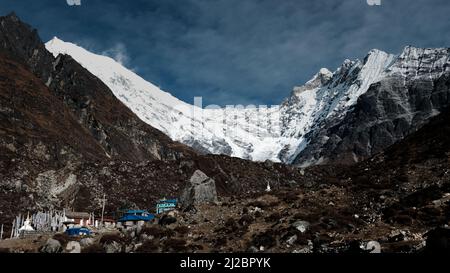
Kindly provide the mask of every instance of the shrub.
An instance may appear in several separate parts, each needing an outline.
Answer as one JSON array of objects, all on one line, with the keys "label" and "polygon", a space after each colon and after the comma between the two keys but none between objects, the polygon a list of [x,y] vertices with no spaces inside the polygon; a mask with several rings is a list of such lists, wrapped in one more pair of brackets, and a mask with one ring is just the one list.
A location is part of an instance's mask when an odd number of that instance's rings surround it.
[{"label": "shrub", "polygon": [[198,244],[190,244],[192,245],[188,245],[188,248],[194,250],[192,251],[203,250],[204,248],[202,245]]},{"label": "shrub", "polygon": [[174,231],[180,235],[184,235],[188,233],[189,233],[189,228],[185,226],[179,226],[175,228]]},{"label": "shrub", "polygon": [[275,212],[273,213],[267,217],[265,219],[266,222],[276,222],[283,217],[281,215],[279,212]]},{"label": "shrub", "polygon": [[97,243],[95,243],[83,249],[82,248],[82,253],[105,253],[105,251],[101,245]]},{"label": "shrub", "polygon": [[410,216],[401,214],[399,215],[398,215],[394,217],[394,221],[399,224],[407,225],[411,225],[413,223],[413,219]]},{"label": "shrub", "polygon": [[169,252],[186,252],[187,250],[186,244],[186,240],[180,239],[175,239],[171,238],[164,241],[164,251]]},{"label": "shrub", "polygon": [[7,248],[0,248],[0,254],[2,254],[9,253],[9,249]]},{"label": "shrub", "polygon": [[159,225],[163,226],[168,225],[170,225],[176,222],[177,220],[176,218],[168,215],[164,215],[159,221]]},{"label": "shrub", "polygon": [[156,237],[154,238],[172,237],[175,233],[173,230],[154,225],[155,226],[148,226],[144,227],[141,231],[142,234],[147,234],[145,235]]},{"label": "shrub", "polygon": [[215,238],[214,245],[216,247],[220,247],[226,245],[228,241],[226,237],[220,237],[216,239]]},{"label": "shrub", "polygon": [[281,199],[287,203],[290,203],[296,201],[298,198],[298,196],[296,192],[290,191],[291,192],[286,192],[281,196],[280,197]]},{"label": "shrub", "polygon": [[152,237],[158,238],[163,237],[164,233],[164,230],[158,226],[146,226],[142,228],[141,233],[141,234],[145,234],[149,236],[154,236]]},{"label": "shrub", "polygon": [[60,242],[62,246],[66,245],[68,242],[73,240],[74,239],[70,237],[70,236],[65,233],[58,233],[54,235],[53,238],[54,239]]},{"label": "shrub", "polygon": [[272,234],[270,233],[272,232],[266,231],[268,232],[261,233],[253,237],[252,244],[258,247],[262,246],[268,248],[272,247],[276,245],[276,240]]},{"label": "shrub", "polygon": [[119,235],[121,234],[115,233],[108,233],[106,234],[105,234],[101,237],[100,242],[102,244],[109,244],[115,242],[121,243],[125,240]]},{"label": "shrub", "polygon": [[245,226],[249,225],[250,224],[254,221],[253,217],[247,214],[245,215],[243,215],[238,222],[240,225]]},{"label": "shrub", "polygon": [[226,222],[225,223],[225,227],[227,231],[232,232],[236,231],[240,228],[239,227],[236,222],[233,218],[228,218]]},{"label": "shrub", "polygon": [[153,240],[147,240],[149,241],[145,241],[140,247],[139,246],[136,250],[137,253],[154,253],[158,252],[159,248],[159,244],[157,243]]}]

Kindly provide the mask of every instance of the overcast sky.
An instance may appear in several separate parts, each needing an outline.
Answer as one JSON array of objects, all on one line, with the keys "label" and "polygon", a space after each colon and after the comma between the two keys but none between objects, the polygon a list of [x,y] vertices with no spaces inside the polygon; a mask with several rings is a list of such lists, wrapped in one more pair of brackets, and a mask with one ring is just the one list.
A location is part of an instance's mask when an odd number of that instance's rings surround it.
[{"label": "overcast sky", "polygon": [[346,59],[363,59],[370,49],[375,48],[397,54],[407,45],[422,47],[450,47],[450,0],[381,0],[381,6],[369,6],[365,0],[147,0],[81,0],[81,6],[69,6],[65,0],[0,0],[0,12],[4,15],[14,10],[23,20],[37,28],[44,42],[56,35],[63,40],[76,43],[94,52],[110,55],[148,80],[183,100],[193,103],[193,96],[203,96],[205,104],[279,104],[291,91],[293,87],[309,80],[322,66],[334,70]]}]

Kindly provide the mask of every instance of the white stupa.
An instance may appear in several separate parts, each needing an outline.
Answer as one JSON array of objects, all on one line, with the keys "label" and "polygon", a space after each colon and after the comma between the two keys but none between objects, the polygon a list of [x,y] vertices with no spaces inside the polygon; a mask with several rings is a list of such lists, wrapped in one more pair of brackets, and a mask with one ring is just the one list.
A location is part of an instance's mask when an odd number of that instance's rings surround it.
[{"label": "white stupa", "polygon": [[270,192],[271,190],[270,183],[268,182],[266,190],[266,192]]},{"label": "white stupa", "polygon": [[29,216],[29,214],[27,218],[24,222],[24,225],[18,230],[21,232],[34,231],[34,229],[31,225],[31,221]]}]

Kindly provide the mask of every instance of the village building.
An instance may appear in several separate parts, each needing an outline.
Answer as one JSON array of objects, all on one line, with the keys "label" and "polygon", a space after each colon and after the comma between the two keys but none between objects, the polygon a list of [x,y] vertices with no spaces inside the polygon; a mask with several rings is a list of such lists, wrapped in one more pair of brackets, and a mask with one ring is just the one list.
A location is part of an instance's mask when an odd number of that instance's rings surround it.
[{"label": "village building", "polygon": [[66,212],[65,215],[65,219],[64,223],[63,223],[66,228],[75,228],[75,227],[79,228],[87,226],[92,226],[94,223],[94,217],[92,214],[85,212]]},{"label": "village building", "polygon": [[91,230],[87,229],[89,228],[81,227],[74,227],[66,230],[65,233],[70,236],[86,236],[91,235]]},{"label": "village building", "polygon": [[154,214],[152,214],[145,210],[127,210],[123,215],[118,221],[117,223],[117,227],[132,228],[138,226],[138,227],[142,226],[147,222],[151,221],[155,218]]},{"label": "village building", "polygon": [[[103,227],[106,228],[115,228],[116,226],[116,220],[112,218],[103,218]],[[100,224],[101,221],[97,220],[95,220],[95,224],[94,224],[96,228],[99,228]]]}]

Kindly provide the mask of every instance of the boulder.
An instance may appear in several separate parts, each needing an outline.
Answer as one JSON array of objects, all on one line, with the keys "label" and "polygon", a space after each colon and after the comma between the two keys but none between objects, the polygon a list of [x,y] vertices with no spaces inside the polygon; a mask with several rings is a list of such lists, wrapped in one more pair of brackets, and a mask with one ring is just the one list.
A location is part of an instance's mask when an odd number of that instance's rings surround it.
[{"label": "boulder", "polygon": [[302,221],[300,220],[295,222],[291,225],[302,233],[306,232],[310,226],[310,223],[306,221]]},{"label": "boulder", "polygon": [[159,220],[158,224],[162,226],[170,225],[177,222],[177,219],[174,217],[167,215],[163,215],[165,216],[162,216]]},{"label": "boulder", "polygon": [[297,235],[294,235],[292,236],[286,241],[288,245],[292,245],[297,241],[298,237]]},{"label": "boulder", "polygon": [[381,246],[379,242],[375,241],[370,241],[365,245],[364,250],[365,250],[369,253],[374,253],[378,254],[381,253]]},{"label": "boulder", "polygon": [[247,251],[249,253],[258,253],[259,251],[259,249],[254,246],[250,246]]},{"label": "boulder", "polygon": [[79,242],[74,241],[70,241],[67,245],[66,248],[66,252],[71,253],[81,253],[81,246]]},{"label": "boulder", "polygon": [[62,251],[62,247],[60,242],[54,239],[50,238],[46,241],[46,244],[42,247],[40,252],[45,253],[59,253]]},{"label": "boulder", "polygon": [[189,181],[181,196],[180,201],[183,209],[185,210],[198,204],[207,203],[214,203],[218,202],[218,200],[216,188],[215,181],[198,169],[192,176]]},{"label": "boulder", "polygon": [[84,238],[80,240],[80,243],[81,247],[87,247],[94,244],[94,239],[92,238]]},{"label": "boulder", "polygon": [[113,241],[115,242],[108,243],[104,245],[104,248],[106,253],[121,253],[122,247],[120,243]]},{"label": "boulder", "polygon": [[131,244],[127,245],[125,247],[125,253],[130,253],[134,251],[134,249],[136,249],[135,245]]}]

